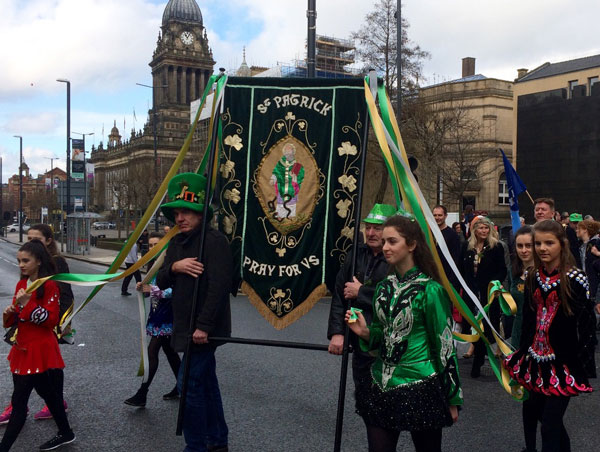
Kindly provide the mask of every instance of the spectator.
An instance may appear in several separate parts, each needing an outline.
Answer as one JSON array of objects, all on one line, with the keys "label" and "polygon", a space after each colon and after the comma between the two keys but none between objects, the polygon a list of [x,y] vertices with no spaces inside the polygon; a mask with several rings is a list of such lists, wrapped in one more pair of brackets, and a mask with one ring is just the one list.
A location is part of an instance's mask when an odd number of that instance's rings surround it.
[{"label": "spectator", "polygon": [[[121,296],[129,296],[132,294],[128,292],[128,287],[130,282],[133,276],[138,284],[142,280],[140,271],[136,270],[133,274],[126,277],[123,280],[121,291]],[[138,259],[138,252],[137,245],[138,244],[134,243],[128,254],[125,259],[126,270],[128,269],[136,263]]]},{"label": "spectator", "polygon": [[576,266],[579,268],[583,268],[583,263],[581,258],[581,254],[580,250],[581,242],[578,237],[577,232],[577,224],[583,220],[581,214],[577,213],[572,213],[569,217],[569,223],[565,230],[566,235],[569,242],[569,248],[575,260]]},{"label": "spectator", "polygon": [[538,222],[547,219],[554,219],[555,206],[553,198],[539,198],[534,201],[534,213],[535,221]]}]

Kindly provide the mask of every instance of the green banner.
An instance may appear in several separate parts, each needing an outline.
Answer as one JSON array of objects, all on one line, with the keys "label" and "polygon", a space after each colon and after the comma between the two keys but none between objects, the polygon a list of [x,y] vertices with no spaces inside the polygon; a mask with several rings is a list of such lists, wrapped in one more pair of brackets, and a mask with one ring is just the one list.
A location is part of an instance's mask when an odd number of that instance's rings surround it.
[{"label": "green banner", "polygon": [[221,155],[219,167],[219,227],[231,243],[236,269],[242,280],[242,288],[262,315],[277,329],[285,328],[306,313],[326,293],[352,244],[358,185],[361,176],[360,157],[366,109],[362,80],[338,80],[243,78],[230,77],[226,88],[224,108],[221,120]]}]

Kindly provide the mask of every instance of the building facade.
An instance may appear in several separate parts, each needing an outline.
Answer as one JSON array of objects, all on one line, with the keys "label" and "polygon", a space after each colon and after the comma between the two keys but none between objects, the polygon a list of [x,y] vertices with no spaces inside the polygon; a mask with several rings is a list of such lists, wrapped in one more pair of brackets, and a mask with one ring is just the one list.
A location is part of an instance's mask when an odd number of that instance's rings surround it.
[{"label": "building facade", "polygon": [[[531,71],[524,69],[519,70],[519,76],[514,84],[515,104],[513,119],[514,128],[513,139],[515,143],[517,170],[533,197],[551,197],[555,199],[557,210],[590,214],[598,218],[600,211],[597,201],[600,196],[600,166],[598,157],[600,153],[600,55],[556,63],[546,63]],[[532,221],[532,209],[523,210],[527,220]],[[531,205],[524,195],[519,204]]]},{"label": "building facade", "polygon": [[[143,211],[154,195],[164,176],[181,149],[189,130],[190,102],[202,95],[215,64],[208,41],[200,9],[195,0],[170,0],[164,10],[161,28],[150,65],[152,73],[153,107],[149,112],[148,120],[141,131],[132,130],[129,136],[122,137],[116,125],[112,129],[107,146],[101,144],[92,150],[90,161],[95,167],[93,198],[92,202],[98,211],[128,212],[132,210]],[[193,144],[182,168],[190,171],[194,171],[206,144],[206,126],[197,129]]]},{"label": "building facade", "polygon": [[511,159],[513,147],[513,82],[492,78],[475,73],[475,58],[463,58],[462,78],[421,88],[414,103],[413,117],[405,128],[407,150],[415,156],[419,165],[415,171],[419,179],[419,183],[430,205],[443,204],[452,212],[461,212],[467,204],[473,205],[476,210],[485,212],[498,224],[509,223],[508,194],[500,150],[501,147]]}]

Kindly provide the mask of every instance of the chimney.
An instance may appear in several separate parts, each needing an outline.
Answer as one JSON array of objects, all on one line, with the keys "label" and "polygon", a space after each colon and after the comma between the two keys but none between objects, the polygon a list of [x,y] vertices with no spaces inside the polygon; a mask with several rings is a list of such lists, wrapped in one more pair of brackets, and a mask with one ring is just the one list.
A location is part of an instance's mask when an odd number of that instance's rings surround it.
[{"label": "chimney", "polygon": [[466,57],[462,59],[462,77],[466,77],[475,75],[475,58],[471,57]]},{"label": "chimney", "polygon": [[528,69],[524,68],[520,68],[522,69],[517,69],[517,73],[518,73],[517,79],[519,79],[526,75],[528,73]]}]

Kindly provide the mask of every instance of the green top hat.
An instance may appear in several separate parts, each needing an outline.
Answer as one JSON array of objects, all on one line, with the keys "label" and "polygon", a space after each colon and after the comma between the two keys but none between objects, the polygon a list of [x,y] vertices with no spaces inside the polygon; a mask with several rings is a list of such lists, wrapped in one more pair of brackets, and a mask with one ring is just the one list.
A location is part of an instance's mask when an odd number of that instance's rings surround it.
[{"label": "green top hat", "polygon": [[388,218],[396,213],[396,208],[390,205],[384,204],[375,204],[368,215],[362,222],[374,224],[383,224]]},{"label": "green top hat", "polygon": [[583,219],[582,214],[576,213],[571,213],[569,217],[569,221],[574,223],[583,221]]},{"label": "green top hat", "polygon": [[[184,208],[203,213],[207,181],[205,177],[199,174],[193,173],[182,173],[175,176],[169,181],[168,188],[168,196],[171,201],[162,205],[161,209],[166,218],[175,222],[173,210],[177,208]],[[209,215],[212,216],[213,210],[209,205]]]}]

